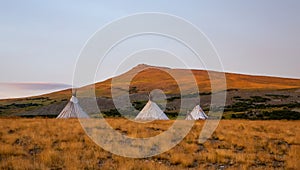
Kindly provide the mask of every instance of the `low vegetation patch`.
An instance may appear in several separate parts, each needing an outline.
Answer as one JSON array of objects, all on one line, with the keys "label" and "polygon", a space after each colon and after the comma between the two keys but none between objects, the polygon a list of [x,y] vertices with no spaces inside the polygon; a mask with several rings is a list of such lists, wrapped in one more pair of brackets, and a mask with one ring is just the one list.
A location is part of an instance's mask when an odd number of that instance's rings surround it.
[{"label": "low vegetation patch", "polygon": [[265,96],[271,97],[275,99],[285,99],[291,97],[289,95],[285,95],[275,94],[265,94]]},{"label": "low vegetation patch", "polygon": [[260,112],[261,111],[252,111],[244,113],[233,114],[232,113],[231,118],[236,119],[243,119],[260,120],[300,120],[300,114],[299,112],[283,109],[285,110],[264,111]]}]

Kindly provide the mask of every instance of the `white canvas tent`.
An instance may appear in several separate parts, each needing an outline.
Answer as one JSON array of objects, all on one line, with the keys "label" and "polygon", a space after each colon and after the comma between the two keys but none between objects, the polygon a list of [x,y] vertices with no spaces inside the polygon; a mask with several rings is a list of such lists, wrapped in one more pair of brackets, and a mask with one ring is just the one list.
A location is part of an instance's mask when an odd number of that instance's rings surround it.
[{"label": "white canvas tent", "polygon": [[197,120],[201,119],[203,120],[208,118],[208,116],[207,116],[199,105],[195,106],[191,112],[187,114],[186,120]]},{"label": "white canvas tent", "polygon": [[78,99],[74,96],[76,95],[73,95],[68,103],[65,107],[60,113],[57,117],[58,118],[89,118],[89,116],[83,111],[78,102]]},{"label": "white canvas tent", "polygon": [[151,98],[144,107],[136,117],[135,120],[169,120],[169,119],[165,114],[158,106],[155,102],[151,101]]}]

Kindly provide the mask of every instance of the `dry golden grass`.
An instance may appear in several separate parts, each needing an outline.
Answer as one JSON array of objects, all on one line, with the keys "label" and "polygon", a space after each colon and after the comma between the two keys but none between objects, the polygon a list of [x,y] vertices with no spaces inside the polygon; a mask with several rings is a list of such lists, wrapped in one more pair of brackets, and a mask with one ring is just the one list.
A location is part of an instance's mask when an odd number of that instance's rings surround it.
[{"label": "dry golden grass", "polygon": [[[95,144],[84,132],[79,123],[76,119],[61,120],[53,119],[0,119],[0,169],[188,169],[277,169],[299,169],[300,151],[300,121],[257,121],[235,120],[225,120],[220,123],[216,131],[208,141],[201,145],[197,141],[198,137],[204,122],[198,121],[191,131],[180,144],[168,151],[159,155],[150,158],[136,159],[120,157],[105,151]],[[109,119],[108,122],[116,129],[121,132],[133,137],[147,137],[156,135],[169,128],[173,121],[157,121],[138,126],[137,124],[123,119]]]}]

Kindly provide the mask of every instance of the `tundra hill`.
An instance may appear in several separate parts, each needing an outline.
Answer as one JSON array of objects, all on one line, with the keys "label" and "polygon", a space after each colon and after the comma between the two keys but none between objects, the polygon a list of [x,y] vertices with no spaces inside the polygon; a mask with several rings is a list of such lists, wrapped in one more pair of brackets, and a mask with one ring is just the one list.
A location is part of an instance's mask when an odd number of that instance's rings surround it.
[{"label": "tundra hill", "polygon": [[[135,67],[131,70],[121,75],[105,81],[104,82],[96,83],[95,86],[97,96],[103,96],[110,97],[110,95],[112,80],[117,87],[121,84],[128,84],[128,81],[130,81],[130,77],[133,77],[130,84],[130,88],[135,87],[133,91],[142,92],[148,92],[154,89],[159,89],[163,90],[167,94],[179,94],[179,89],[177,84],[176,81],[184,83],[182,87],[184,91],[185,90],[192,89],[195,80],[200,92],[211,92],[211,87],[209,74],[213,74],[217,77],[222,75],[222,73],[213,71],[196,70],[176,69],[172,69],[164,67],[156,67],[142,64]],[[298,79],[281,78],[277,77],[257,76],[239,74],[229,73],[225,73],[226,81],[227,85],[227,89],[246,90],[270,90],[291,89],[300,88],[300,80]],[[186,76],[191,73],[193,74],[195,79],[194,81],[192,77]],[[170,75],[176,75],[176,80]]]},{"label": "tundra hill", "polygon": [[[191,94],[196,81],[200,94],[206,94],[208,98],[201,99],[205,106],[209,106],[209,95],[211,92],[211,86],[209,77],[209,73],[218,76],[223,73],[211,71],[198,70],[172,69],[164,67],[158,67],[142,64],[133,68],[127,72],[120,75],[95,84],[95,90],[98,100],[99,105],[106,105],[104,109],[109,110],[113,109],[113,103],[106,100],[111,100],[111,93],[112,81],[113,83],[113,87],[119,87],[119,91],[128,91],[123,85],[129,85],[129,91],[133,99],[133,101],[148,100],[139,96],[144,95],[144,96],[154,89],[161,89],[166,94],[168,98],[178,96],[180,91],[177,82],[181,82],[181,89],[187,93],[191,92]],[[234,93],[227,95],[229,100],[227,104],[234,104],[233,97],[251,97],[251,94],[260,96],[262,90],[263,91],[263,95],[270,94],[274,96],[286,96],[286,94],[296,94],[288,100],[286,100],[286,105],[290,102],[298,102],[299,98],[300,80],[298,79],[281,78],[277,77],[257,76],[229,73],[225,73],[228,92],[235,91]],[[24,98],[0,100],[0,115],[4,116],[19,115],[22,113],[26,113],[28,115],[42,115],[41,113],[48,115],[50,111],[50,115],[57,115],[67,102],[71,95],[71,89],[38,96]],[[177,107],[178,103],[175,100],[172,107]],[[90,86],[85,86],[80,89],[90,88]],[[176,75],[175,79],[170,75]],[[192,72],[193,78],[189,77]],[[278,90],[281,94],[276,94]]]}]

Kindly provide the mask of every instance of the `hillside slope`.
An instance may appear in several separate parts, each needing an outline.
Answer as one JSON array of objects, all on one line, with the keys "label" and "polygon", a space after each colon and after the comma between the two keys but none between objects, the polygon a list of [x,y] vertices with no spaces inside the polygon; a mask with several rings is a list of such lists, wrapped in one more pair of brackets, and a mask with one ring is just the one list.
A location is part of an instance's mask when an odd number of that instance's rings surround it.
[{"label": "hillside slope", "polygon": [[[188,92],[193,92],[191,89],[196,85],[192,83],[196,80],[200,94],[210,94],[211,86],[208,72],[203,70],[172,69],[164,67],[156,67],[142,64],[137,66],[125,73],[116,77],[95,84],[96,93],[100,107],[110,110],[115,108],[110,98],[111,96],[111,83],[114,82],[114,87],[125,85],[129,85],[129,89],[120,89],[129,91],[133,101],[143,101],[148,99],[146,94],[155,89],[160,89],[169,97],[179,96],[180,91],[177,82],[181,82],[181,90]],[[244,97],[249,98],[253,94],[260,96],[260,94],[263,96],[267,94],[282,95],[287,95],[292,97],[282,99],[281,103],[287,104],[300,102],[299,95],[300,83],[300,79],[293,79],[262,76],[255,76],[229,73],[225,73],[227,83],[228,99],[227,104],[230,105],[238,101],[234,101],[233,97]],[[61,107],[60,103],[65,102],[71,97],[71,89],[33,97],[14,99],[0,100],[0,115],[20,115],[20,113],[27,113],[24,115],[48,115],[46,114],[57,115]],[[205,95],[201,100],[203,105],[209,107],[210,96]],[[178,101],[170,101],[170,105],[173,107],[178,107]],[[192,71],[195,79],[186,76]],[[210,74],[217,75],[221,73],[211,71]],[[270,100],[268,104],[274,104],[274,100]],[[176,75],[175,79],[170,75]],[[43,108],[47,105],[47,109]],[[82,88],[89,88],[88,86]],[[54,109],[51,109],[52,105]],[[50,110],[56,110],[53,112]]]},{"label": "hillside slope", "polygon": [[[127,83],[130,77],[134,77],[130,83],[130,86],[135,88],[136,91],[143,92],[148,92],[152,89],[159,89],[163,90],[166,94],[178,94],[179,90],[176,81],[180,82],[184,82],[183,89],[188,89],[192,88],[194,80],[187,76],[191,71],[194,76],[198,86],[200,92],[208,92],[211,90],[211,86],[208,71],[200,70],[171,69],[170,68],[149,66],[150,65],[138,65],[131,70],[126,73],[119,76],[113,78],[116,86],[120,84]],[[281,78],[277,77],[258,76],[246,75],[230,73],[225,73],[227,86],[227,89],[248,90],[274,90],[287,89],[300,88],[300,80],[298,79]],[[97,96],[105,96],[110,97],[111,85],[112,79],[109,79],[103,82],[97,83],[96,82],[95,87],[97,92]],[[218,75],[222,73],[211,71],[210,70],[210,74],[214,74],[218,76]],[[170,75],[177,75],[176,80]]]}]

